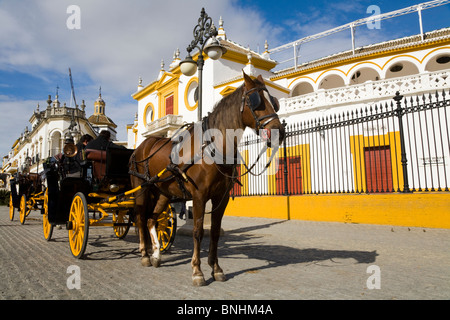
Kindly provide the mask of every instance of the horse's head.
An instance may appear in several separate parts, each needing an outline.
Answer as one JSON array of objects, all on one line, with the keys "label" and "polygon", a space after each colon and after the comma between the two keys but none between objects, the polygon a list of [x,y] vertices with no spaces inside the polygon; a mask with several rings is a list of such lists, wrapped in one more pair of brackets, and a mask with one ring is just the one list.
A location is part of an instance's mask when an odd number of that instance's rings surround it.
[{"label": "horse's head", "polygon": [[269,94],[263,79],[260,74],[254,81],[248,75],[243,72],[244,78],[244,92],[242,98],[242,104],[241,109],[243,124],[254,129],[258,135],[262,136],[263,139],[267,140],[268,145],[271,146],[273,130],[277,130],[278,134],[279,144],[281,144],[284,138],[285,130],[277,115],[279,108],[279,104],[278,99]]}]

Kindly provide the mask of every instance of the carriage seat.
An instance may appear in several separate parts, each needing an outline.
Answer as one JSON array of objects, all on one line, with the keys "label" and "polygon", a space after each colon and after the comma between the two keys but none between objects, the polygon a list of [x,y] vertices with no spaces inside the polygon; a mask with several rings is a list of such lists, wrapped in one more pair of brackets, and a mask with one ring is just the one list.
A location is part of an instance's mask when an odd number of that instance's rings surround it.
[{"label": "carriage seat", "polygon": [[128,180],[129,177],[128,172],[128,164],[130,157],[134,150],[123,148],[116,148],[108,148],[105,152],[104,150],[86,149],[87,159],[92,161],[93,165],[93,174],[97,179],[101,180],[105,177],[112,179],[117,179],[121,180],[123,179]]},{"label": "carriage seat", "polygon": [[104,150],[90,149],[86,149],[86,155],[87,160],[91,160],[93,164],[93,176],[99,180],[102,180],[106,173],[106,164],[107,152]]},{"label": "carriage seat", "polygon": [[38,173],[28,173],[27,176],[32,186],[35,193],[38,193],[42,191],[42,182],[41,175]]},{"label": "carriage seat", "polygon": [[36,173],[28,173],[28,178],[32,181],[36,183],[41,183],[41,178],[40,174]]}]

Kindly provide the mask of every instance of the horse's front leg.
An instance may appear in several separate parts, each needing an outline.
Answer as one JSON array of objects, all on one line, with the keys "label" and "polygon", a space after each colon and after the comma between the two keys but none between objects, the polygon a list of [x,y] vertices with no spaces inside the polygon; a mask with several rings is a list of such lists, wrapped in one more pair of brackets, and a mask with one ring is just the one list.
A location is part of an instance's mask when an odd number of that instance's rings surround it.
[{"label": "horse's front leg", "polygon": [[205,204],[206,202],[202,199],[198,198],[193,200],[193,238],[194,246],[192,259],[191,263],[193,274],[192,273],[193,286],[204,286],[206,283],[203,273],[200,267],[201,262],[200,259],[200,254],[201,242],[203,238],[204,233],[203,224],[204,220]]},{"label": "horse's front leg", "polygon": [[209,252],[208,259],[208,263],[212,269],[212,275],[215,281],[225,281],[226,277],[222,269],[218,263],[218,243],[220,235],[221,225],[222,219],[227,205],[229,200],[229,196],[227,192],[225,195],[221,195],[212,199],[211,227],[210,238]]},{"label": "horse's front leg", "polygon": [[155,267],[159,267],[160,265],[161,260],[160,253],[160,246],[156,229],[156,222],[159,215],[154,214],[154,218],[149,219],[148,224],[148,228],[151,240],[152,246],[152,253],[150,257],[150,261],[151,265]]}]

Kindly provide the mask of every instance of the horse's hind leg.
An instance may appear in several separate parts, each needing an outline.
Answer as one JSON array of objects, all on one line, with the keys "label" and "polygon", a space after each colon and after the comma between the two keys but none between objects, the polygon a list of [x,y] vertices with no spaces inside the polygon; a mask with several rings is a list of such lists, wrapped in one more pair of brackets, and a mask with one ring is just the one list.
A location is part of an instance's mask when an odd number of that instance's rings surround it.
[{"label": "horse's hind leg", "polygon": [[141,264],[147,267],[151,265],[149,254],[151,250],[151,240],[149,232],[147,225],[148,216],[147,211],[149,207],[152,209],[151,202],[152,202],[151,195],[149,191],[146,190],[137,196],[136,195],[135,204],[135,208],[136,224],[139,231],[139,250],[141,253]]},{"label": "horse's hind leg", "polygon": [[[137,226],[139,230],[139,250],[141,253],[141,265],[147,267],[151,265],[149,254],[150,248],[151,248],[149,231],[147,227],[147,219],[145,213],[140,213],[142,214],[137,214]],[[140,211],[136,207],[136,211]]]},{"label": "horse's hind leg", "polygon": [[228,193],[225,195],[221,195],[212,199],[211,227],[210,238],[210,244],[209,248],[208,263],[212,269],[212,275],[215,281],[225,281],[226,277],[223,271],[218,263],[218,243],[220,235],[221,224],[225,209],[228,203],[229,199]]},{"label": "horse's hind leg", "polygon": [[167,207],[169,200],[166,196],[160,195],[157,202],[152,215],[148,222],[148,228],[150,235],[152,243],[152,254],[150,258],[151,264],[155,267],[159,267],[161,261],[160,252],[160,245],[157,234],[156,227],[157,220],[160,215]]}]

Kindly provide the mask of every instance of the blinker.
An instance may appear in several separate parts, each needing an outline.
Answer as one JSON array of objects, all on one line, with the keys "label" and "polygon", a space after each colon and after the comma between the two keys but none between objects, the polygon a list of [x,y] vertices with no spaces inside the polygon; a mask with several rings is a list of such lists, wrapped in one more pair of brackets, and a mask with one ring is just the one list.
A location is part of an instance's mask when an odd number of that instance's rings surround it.
[{"label": "blinker", "polygon": [[255,91],[248,96],[249,102],[248,100],[248,104],[253,111],[260,109],[261,103],[261,98],[258,91]]},{"label": "blinker", "polygon": [[[264,106],[261,102],[261,97],[259,93],[259,91],[255,91],[248,95],[247,99],[248,99],[247,103],[250,108],[254,111],[259,110],[263,110]],[[275,113],[279,111],[279,104],[276,98],[275,98],[271,95],[265,90],[264,91],[264,95],[272,105],[274,109]]]}]

